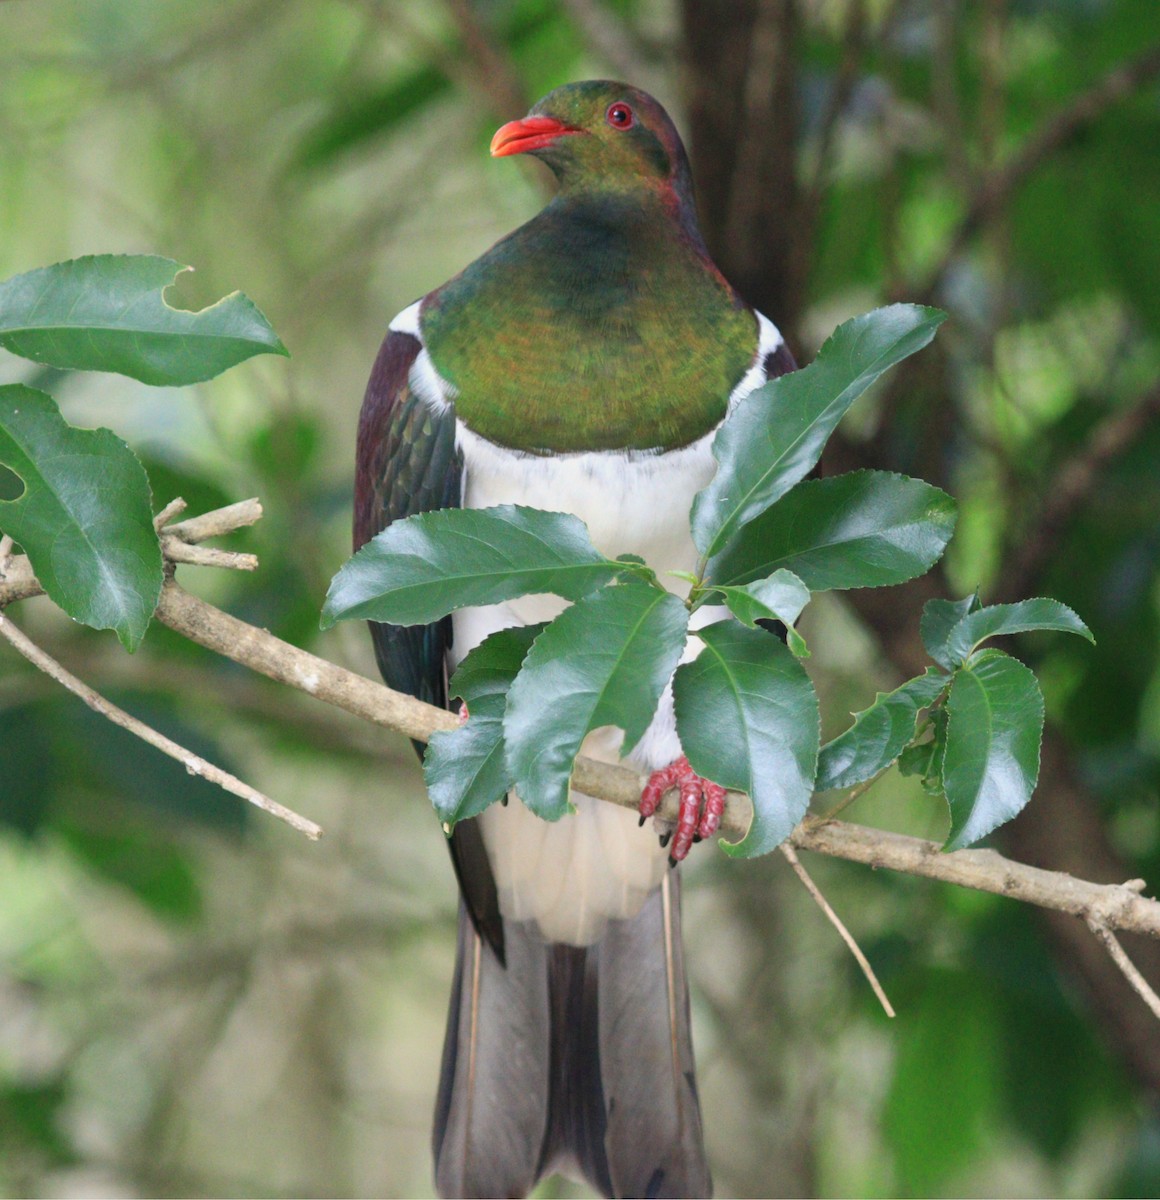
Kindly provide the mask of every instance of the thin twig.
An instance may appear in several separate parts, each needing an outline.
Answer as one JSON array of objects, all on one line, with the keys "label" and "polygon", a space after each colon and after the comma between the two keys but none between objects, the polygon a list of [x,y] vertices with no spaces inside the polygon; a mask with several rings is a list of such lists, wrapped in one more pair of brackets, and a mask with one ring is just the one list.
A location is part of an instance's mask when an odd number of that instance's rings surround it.
[{"label": "thin twig", "polygon": [[3,578],[9,563],[14,542],[13,538],[9,535],[5,535],[0,536],[0,578]]},{"label": "thin twig", "polygon": [[1005,596],[1018,597],[1024,595],[1035,580],[1071,517],[1081,509],[1097,484],[1104,470],[1130,446],[1154,420],[1160,420],[1160,384],[1155,384],[1132,405],[1110,415],[1096,427],[1082,447],[1058,469],[1053,479],[1051,488],[1032,526],[1002,573]]},{"label": "thin twig", "polygon": [[9,556],[5,559],[0,559],[0,612],[7,605],[16,601],[43,594],[43,588],[33,572],[27,555]]},{"label": "thin twig", "polygon": [[[469,0],[448,0],[448,6],[465,48],[474,90],[487,100],[492,111],[501,118],[524,114],[530,105],[520,74],[506,46],[496,38]],[[454,56],[444,53],[439,65],[450,72],[454,71]]]},{"label": "thin twig", "polygon": [[177,563],[237,570],[254,571],[259,567],[259,559],[252,554],[227,551],[185,542],[171,535],[167,535],[162,538],[163,555],[171,561]]},{"label": "thin twig", "polygon": [[562,5],[569,18],[586,40],[591,50],[608,64],[622,81],[651,90],[656,90],[660,81],[657,73],[649,59],[649,47],[643,43],[631,26],[608,6],[595,0],[562,0]]},{"label": "thin twig", "polygon": [[855,940],[807,872],[789,843],[782,843],[780,850],[808,892],[845,942],[889,1018],[894,1018],[896,1014],[868,960]]},{"label": "thin twig", "polygon": [[1132,962],[1113,933],[1103,924],[1090,916],[1086,922],[1093,933],[1104,946],[1131,986],[1144,1001],[1155,1016],[1160,1020],[1160,998]]},{"label": "thin twig", "polygon": [[990,173],[976,190],[963,217],[951,237],[939,263],[919,288],[907,285],[908,299],[914,300],[916,290],[920,302],[927,303],[935,296],[946,273],[975,233],[1003,208],[1014,192],[1043,161],[1064,145],[1084,127],[1100,117],[1105,111],[1160,75],[1160,47],[1154,46],[1135,58],[1118,64],[1098,81],[1045,121],[1007,162]]},{"label": "thin twig", "polygon": [[153,518],[154,529],[159,532],[166,526],[178,515],[185,511],[188,503],[180,496],[172,500]]},{"label": "thin twig", "polygon": [[808,816],[805,821],[816,826],[830,821],[847,808],[863,795],[883,777],[889,771],[889,766],[879,771],[869,779],[854,787],[839,801],[822,816]]},{"label": "thin twig", "polygon": [[0,634],[27,660],[81,699],[88,707],[181,763],[189,774],[202,777],[280,819],[313,840],[317,840],[323,832],[320,826],[276,802],[234,776],[174,742],[110,702],[74,676],[33,642],[0,611]]},{"label": "thin twig", "polygon": [[253,525],[262,518],[263,512],[261,502],[255,497],[191,518],[169,527],[166,531],[168,535],[189,543],[197,543],[233,532],[240,528]]}]

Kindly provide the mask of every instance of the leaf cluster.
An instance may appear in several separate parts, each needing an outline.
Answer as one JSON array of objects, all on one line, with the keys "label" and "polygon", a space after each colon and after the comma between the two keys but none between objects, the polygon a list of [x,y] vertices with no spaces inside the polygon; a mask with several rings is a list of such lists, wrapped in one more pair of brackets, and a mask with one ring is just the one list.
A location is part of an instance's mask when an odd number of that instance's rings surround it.
[{"label": "leaf cluster", "polygon": [[[130,652],[139,645],[158,601],[163,580],[160,543],[153,525],[152,496],[145,468],[127,444],[107,429],[88,430],[69,426],[49,393],[20,384],[0,385],[0,464],[18,477],[23,489],[12,498],[0,499],[0,529],[23,547],[48,595],[73,619],[97,629],[113,629]],[[204,381],[258,353],[288,353],[269,324],[249,299],[236,291],[197,313],[169,307],[163,292],[187,266],[156,256],[99,254],[34,270],[0,283],[0,348],[60,370],[95,370],[119,373],[155,386],[181,386]]]},{"label": "leaf cluster", "polygon": [[923,619],[923,637],[938,666],[874,702],[840,738],[820,747],[818,699],[801,661],[810,652],[795,625],[814,591],[895,585],[923,573],[939,559],[953,531],[956,509],[949,495],[919,480],[876,470],[808,480],[829,436],[855,400],[889,368],[928,344],[945,315],[931,308],[897,304],[849,321],[835,331],[809,367],[760,386],[736,405],[714,437],[715,475],[690,509],[690,534],[701,556],[695,573],[663,581],[640,558],[602,556],[576,517],[514,506],[421,513],[392,524],[358,552],[332,581],[322,623],[355,617],[407,626],[434,622],[463,607],[498,603],[534,593],[551,593],[573,602],[552,622],[500,631],[467,654],[449,685],[470,713],[462,728],[433,736],[424,759],[429,792],[446,825],[477,814],[514,788],[528,807],[549,821],[568,813],[571,769],[587,734],[606,725],[623,730],[622,755],[637,746],[670,691],[681,746],[698,774],[751,796],[755,817],[745,839],[724,849],[743,857],[768,852],[790,835],[817,790],[861,785],[901,758],[950,804],[952,847],[975,840],[1018,812],[1030,797],[1037,773],[1044,709],[1032,672],[1003,652],[978,647],[988,636],[1046,627],[1090,635],[1074,613],[1050,599],[980,609],[976,601],[933,603]]}]

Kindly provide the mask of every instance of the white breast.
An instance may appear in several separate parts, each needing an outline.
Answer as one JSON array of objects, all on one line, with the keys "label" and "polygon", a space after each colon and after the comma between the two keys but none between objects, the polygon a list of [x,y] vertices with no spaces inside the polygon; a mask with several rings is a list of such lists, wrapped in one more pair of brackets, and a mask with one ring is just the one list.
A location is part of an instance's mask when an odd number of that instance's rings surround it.
[{"label": "white breast", "polygon": [[[595,548],[612,558],[628,552],[643,556],[667,588],[684,596],[689,585],[664,573],[695,570],[698,555],[689,532],[689,512],[694,497],[716,470],[710,449],[715,430],[689,446],[670,452],[594,452],[547,456],[527,455],[493,444],[457,422],[457,443],[463,454],[463,507],[483,508],[506,503],[571,513],[584,520]],[[479,819],[497,885],[501,910],[507,919],[537,921],[545,940],[585,946],[601,938],[609,920],[634,916],[667,869],[667,857],[652,826],[640,827],[635,813],[573,792],[577,812],[550,824],[532,815],[513,793],[507,806],[492,805]],[[566,606],[555,596],[532,596],[497,605],[454,612],[451,669],[489,634],[505,627],[551,619]],[[629,760],[645,771],[665,766],[681,753],[673,717],[670,687],[663,696],[658,713]],[[431,405],[445,411],[455,392],[438,374],[424,348],[411,372],[410,386]],[[730,396],[730,408],[764,380],[764,358],[782,342],[779,332],[759,314],[759,344],[753,365]],[[623,733],[608,727],[590,733],[581,752],[611,762],[618,762]],[[418,306],[411,306],[391,326],[419,336]],[[695,657],[701,643],[690,637],[684,658]],[[718,612],[701,610],[694,625],[716,618]]]}]

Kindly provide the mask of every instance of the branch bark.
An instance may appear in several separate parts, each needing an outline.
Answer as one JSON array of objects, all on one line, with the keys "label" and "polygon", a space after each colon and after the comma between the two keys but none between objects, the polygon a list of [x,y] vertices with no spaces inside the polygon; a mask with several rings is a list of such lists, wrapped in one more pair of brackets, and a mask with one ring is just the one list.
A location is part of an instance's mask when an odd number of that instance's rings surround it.
[{"label": "branch bark", "polygon": [[[790,837],[796,848],[994,893],[1095,922],[1106,929],[1119,929],[1160,939],[1160,902],[1140,895],[1143,884],[1096,884],[1059,872],[1047,871],[1010,860],[991,850],[962,850],[944,855],[936,843],[838,821],[806,818]],[[434,731],[458,728],[458,717],[306,652],[187,593],[171,578],[165,584],[155,617],[172,630],[261,674],[378,725],[424,742]],[[576,762],[572,780],[578,791],[635,810],[647,778],[626,767],[580,758]],[[0,578],[0,606],[43,593],[26,559],[17,555]],[[749,826],[753,809],[744,793],[729,792],[720,832],[732,841],[743,837]],[[221,512],[207,515],[199,526],[183,521],[188,536],[224,532]],[[675,791],[668,792],[659,813],[663,820],[675,821],[678,803]]]},{"label": "branch bark", "polygon": [[[990,850],[964,850],[944,855],[935,843],[842,822],[811,822],[807,819],[790,837],[794,847],[1003,895],[1085,918],[1092,916],[1105,926],[1160,938],[1160,903],[1117,885],[1100,885],[1013,862]],[[396,732],[424,741],[435,731],[458,728],[458,717],[321,659],[241,621],[190,595],[173,582],[167,584],[156,616],[175,631],[250,668]],[[635,810],[647,778],[630,769],[580,757],[576,762],[572,781],[579,791]],[[743,837],[748,828],[753,809],[743,793],[729,792],[720,831],[731,840]],[[677,796],[670,790],[660,810],[661,819],[676,820]]]}]

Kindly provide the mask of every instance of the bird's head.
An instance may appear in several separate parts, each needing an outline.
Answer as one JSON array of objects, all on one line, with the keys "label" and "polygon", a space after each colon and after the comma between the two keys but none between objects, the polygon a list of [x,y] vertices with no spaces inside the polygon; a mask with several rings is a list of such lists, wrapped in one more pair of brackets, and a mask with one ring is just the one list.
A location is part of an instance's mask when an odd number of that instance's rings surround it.
[{"label": "bird's head", "polygon": [[537,102],[526,117],[505,124],[494,134],[490,149],[494,158],[528,152],[545,162],[554,171],[564,189],[630,190],[636,187],[675,193],[678,201],[688,200],[692,190],[687,158],[679,134],[663,107],[650,95],[634,87],[611,81],[600,80],[571,83],[556,89]]}]

